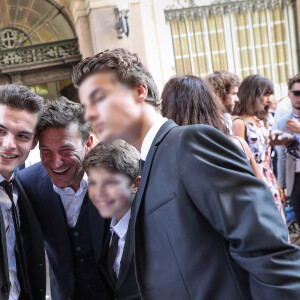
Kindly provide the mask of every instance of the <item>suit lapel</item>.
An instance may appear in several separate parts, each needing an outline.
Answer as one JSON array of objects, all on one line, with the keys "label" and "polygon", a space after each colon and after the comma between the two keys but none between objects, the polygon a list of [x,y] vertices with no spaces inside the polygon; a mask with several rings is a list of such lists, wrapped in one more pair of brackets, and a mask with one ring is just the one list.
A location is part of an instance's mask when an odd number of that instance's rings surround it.
[{"label": "suit lapel", "polygon": [[[28,198],[18,178],[14,178],[14,183],[18,191],[18,200],[17,205],[19,208],[19,213],[21,233],[17,238],[19,237],[21,243],[20,250],[18,253],[19,262],[16,254],[16,260],[18,271],[18,278],[22,287],[25,291],[29,298],[32,299],[31,290],[29,280],[28,271],[29,263],[28,265],[29,259],[27,258],[31,255],[30,251],[31,249],[31,245],[32,240],[30,236],[32,232],[31,230],[33,225],[37,225],[35,218],[34,212],[31,206]],[[16,243],[18,240],[16,238]]]},{"label": "suit lapel", "polygon": [[70,271],[74,269],[72,255],[72,251],[69,234],[66,214],[60,197],[53,189],[53,185],[47,173],[43,168],[39,175],[45,179],[38,182],[38,189],[43,191],[43,197],[39,200],[42,202],[40,214],[45,216],[47,222],[43,222],[44,231],[44,235],[47,235],[47,239],[51,240],[50,244],[55,246],[55,252],[59,253],[63,253],[63,258],[66,266],[70,267]]},{"label": "suit lapel", "polygon": [[[145,188],[147,184],[150,171],[153,159],[155,155],[155,153],[159,144],[171,129],[179,125],[176,124],[176,123],[171,120],[168,120],[168,121],[164,123],[160,129],[155,137],[153,142],[148,153],[145,163],[143,171],[141,175],[142,178],[141,181],[137,194],[133,203],[133,210],[132,214],[133,222],[133,228],[135,228],[136,220],[139,209],[143,195],[144,195]],[[136,239],[133,239],[133,243],[134,241]]]},{"label": "suit lapel", "polygon": [[101,253],[101,249],[103,240],[104,232],[104,220],[100,215],[98,211],[91,201],[88,197],[88,193],[87,192],[86,196],[88,199],[88,207],[89,221],[90,229],[92,240],[94,250],[97,266],[99,263]]},{"label": "suit lapel", "polygon": [[0,283],[3,287],[7,287],[7,294],[9,291],[9,284],[10,286],[9,278],[8,263],[7,250],[6,235],[4,223],[1,206],[0,208],[0,257],[0,263],[1,261],[0,268]]}]

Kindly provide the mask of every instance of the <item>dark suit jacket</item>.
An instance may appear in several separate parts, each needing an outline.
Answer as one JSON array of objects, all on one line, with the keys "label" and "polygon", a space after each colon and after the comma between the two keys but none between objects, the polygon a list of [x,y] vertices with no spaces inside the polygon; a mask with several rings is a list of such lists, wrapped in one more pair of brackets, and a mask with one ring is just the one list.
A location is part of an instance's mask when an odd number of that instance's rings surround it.
[{"label": "dark suit jacket", "polygon": [[[104,246],[100,260],[99,266],[111,287],[114,292],[115,298],[121,300],[141,300],[139,293],[135,275],[135,271],[133,255],[133,245],[131,239],[132,236],[129,234],[126,235],[126,238],[122,257],[121,259],[119,275],[116,282],[112,281],[107,271],[106,265],[107,261],[107,254],[109,247],[109,232],[107,232],[106,237],[106,242]],[[129,222],[128,232],[132,232],[130,228],[133,222]]]},{"label": "dark suit jacket", "polygon": [[134,252],[138,285],[143,300],[169,299],[176,300],[191,300],[281,299],[300,299],[300,255],[299,248],[287,243],[288,232],[276,208],[272,195],[264,183],[255,177],[242,151],[224,135],[210,126],[200,125],[177,127],[174,122],[168,121],[161,127],[152,144],[145,163],[141,182],[133,207],[132,217],[134,221],[134,229],[133,233],[135,242]]},{"label": "dark suit jacket", "polygon": [[[52,300],[65,300],[74,293],[74,283],[75,285],[73,257],[65,212],[59,196],[53,189],[53,185],[47,173],[40,162],[19,172],[19,178],[28,195],[30,195],[32,204],[38,218],[41,224],[42,230],[44,235],[45,245],[49,261],[50,280]],[[101,253],[102,243],[104,232],[104,221],[99,214],[97,210],[89,199],[88,205],[89,221],[95,257],[95,264],[98,266]],[[104,282],[100,281],[98,285],[103,285],[103,300],[110,299],[110,297]]]},{"label": "dark suit jacket", "polygon": [[[43,237],[39,222],[27,197],[18,179],[15,177],[15,185],[18,191],[18,204],[20,219],[20,227],[24,250],[26,269],[26,279],[30,289],[29,294],[25,295],[21,290],[22,299],[27,300],[44,300],[46,292],[46,282],[45,259],[45,254]],[[9,297],[9,279],[5,231],[4,226],[2,213],[0,208],[0,239],[1,243],[0,248],[0,300],[7,300]]]}]

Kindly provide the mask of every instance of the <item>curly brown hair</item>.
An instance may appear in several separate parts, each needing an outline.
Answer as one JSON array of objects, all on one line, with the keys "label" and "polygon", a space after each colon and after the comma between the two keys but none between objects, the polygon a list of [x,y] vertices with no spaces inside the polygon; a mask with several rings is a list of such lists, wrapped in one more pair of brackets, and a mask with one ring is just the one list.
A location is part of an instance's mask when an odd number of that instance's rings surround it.
[{"label": "curly brown hair", "polygon": [[45,101],[42,114],[38,126],[38,134],[50,127],[55,128],[66,128],[73,123],[78,124],[78,129],[82,139],[84,145],[88,139],[90,135],[90,124],[85,120],[84,115],[84,111],[81,105],[78,103],[73,102],[62,96],[57,99],[52,101],[49,100]]},{"label": "curly brown hair", "polygon": [[92,57],[88,57],[75,66],[72,76],[73,83],[76,88],[79,88],[80,84],[89,76],[96,73],[106,71],[113,73],[116,76],[117,80],[132,88],[137,86],[139,84],[146,84],[148,91],[145,101],[158,108],[160,107],[159,95],[157,87],[151,74],[142,63],[137,54],[122,48],[117,48],[115,49],[108,49]]},{"label": "curly brown hair", "polygon": [[214,90],[214,91],[218,96],[219,94],[222,99],[225,99],[226,95],[230,93],[230,91],[231,87],[240,85],[240,81],[238,76],[225,70],[220,70],[222,71],[216,71],[213,73],[208,75],[206,79],[207,80]]},{"label": "curly brown hair", "polygon": [[223,106],[214,93],[210,85],[205,80],[193,75],[178,75],[171,78],[164,87],[162,94],[162,109],[161,111],[163,116],[173,120],[179,125],[207,124],[212,126],[228,135],[228,129],[226,125],[226,120],[224,116],[224,110]]},{"label": "curly brown hair", "polygon": [[95,167],[99,166],[105,168],[111,172],[118,173],[122,173],[130,178],[133,183],[139,175],[139,152],[132,146],[126,142],[122,140],[116,140],[110,143],[106,143],[100,142],[88,152],[85,156],[82,164],[84,171],[88,173],[89,169]]}]

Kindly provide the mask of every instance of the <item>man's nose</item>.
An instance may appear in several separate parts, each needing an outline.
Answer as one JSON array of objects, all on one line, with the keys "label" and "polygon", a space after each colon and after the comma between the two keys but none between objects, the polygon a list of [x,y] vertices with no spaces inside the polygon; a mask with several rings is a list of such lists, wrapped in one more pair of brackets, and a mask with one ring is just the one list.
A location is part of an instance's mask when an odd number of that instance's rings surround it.
[{"label": "man's nose", "polygon": [[16,144],[14,135],[13,135],[9,133],[4,137],[3,142],[3,147],[7,150],[12,150],[16,149]]},{"label": "man's nose", "polygon": [[85,119],[90,122],[91,122],[91,123],[97,119],[97,110],[95,110],[95,108],[90,107],[92,106],[87,106],[85,109]]},{"label": "man's nose", "polygon": [[63,165],[63,161],[62,157],[58,154],[54,154],[52,157],[51,162],[51,166],[53,169],[57,169]]}]

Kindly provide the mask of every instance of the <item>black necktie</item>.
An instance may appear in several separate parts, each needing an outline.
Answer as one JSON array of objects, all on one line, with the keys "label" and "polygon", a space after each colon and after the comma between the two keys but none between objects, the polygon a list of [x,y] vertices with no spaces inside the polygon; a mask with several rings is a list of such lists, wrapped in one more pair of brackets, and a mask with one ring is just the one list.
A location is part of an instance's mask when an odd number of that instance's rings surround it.
[{"label": "black necktie", "polygon": [[140,173],[142,173],[144,167],[145,161],[141,159],[140,158],[139,163]]},{"label": "black necktie", "polygon": [[24,291],[26,294],[28,290],[27,283],[27,279],[25,273],[25,259],[24,252],[20,230],[20,225],[16,206],[13,200],[13,181],[8,182],[5,180],[1,182],[0,181],[0,186],[2,186],[10,199],[12,204],[11,208],[13,220],[15,231],[16,242],[15,243],[15,251],[17,267],[18,278],[22,287],[23,289],[24,287]]},{"label": "black necktie", "polygon": [[116,275],[114,271],[114,264],[118,251],[118,246],[119,236],[114,232],[112,236],[111,243],[108,251],[107,260],[107,269],[110,276],[114,283],[116,280]]}]

